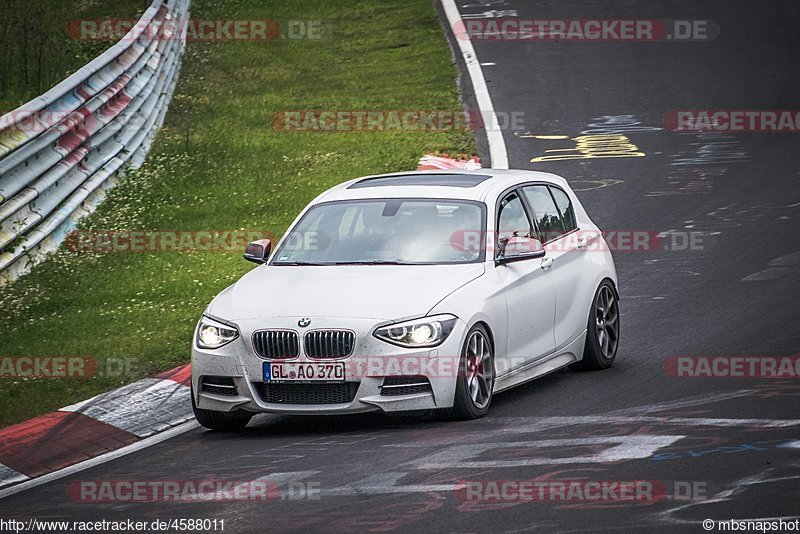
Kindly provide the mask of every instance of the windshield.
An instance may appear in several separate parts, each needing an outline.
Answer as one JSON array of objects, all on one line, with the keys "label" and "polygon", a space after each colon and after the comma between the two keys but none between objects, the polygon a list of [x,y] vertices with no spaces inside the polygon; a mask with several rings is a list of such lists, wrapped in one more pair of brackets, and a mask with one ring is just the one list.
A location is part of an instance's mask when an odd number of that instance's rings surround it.
[{"label": "windshield", "polygon": [[387,199],[383,200],[359,200],[324,203],[312,207],[293,228],[274,255],[273,265],[402,264],[434,264],[483,262],[483,247],[478,236],[468,246],[464,246],[464,235],[482,236],[486,209],[482,203],[461,200],[437,199]]}]

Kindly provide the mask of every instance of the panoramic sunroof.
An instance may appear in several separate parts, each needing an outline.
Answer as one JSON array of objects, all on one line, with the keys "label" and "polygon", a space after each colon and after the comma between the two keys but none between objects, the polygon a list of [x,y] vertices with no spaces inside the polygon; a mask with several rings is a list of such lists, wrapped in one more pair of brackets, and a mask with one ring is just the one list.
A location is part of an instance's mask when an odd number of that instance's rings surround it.
[{"label": "panoramic sunroof", "polygon": [[488,175],[466,174],[416,174],[410,175],[381,176],[363,179],[349,186],[348,189],[385,186],[440,186],[466,188],[474,187],[491,177]]}]

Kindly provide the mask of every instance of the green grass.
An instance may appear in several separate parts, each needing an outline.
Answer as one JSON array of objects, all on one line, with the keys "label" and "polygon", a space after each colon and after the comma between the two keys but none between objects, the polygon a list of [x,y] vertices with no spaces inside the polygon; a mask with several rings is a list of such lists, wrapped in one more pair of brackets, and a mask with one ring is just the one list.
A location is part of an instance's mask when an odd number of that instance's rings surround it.
[{"label": "green grass", "polygon": [[96,57],[113,43],[102,40],[78,40],[71,37],[67,29],[69,21],[82,19],[95,20],[108,17],[114,19],[138,19],[151,1],[143,0],[4,0],[0,9],[0,108],[0,114],[11,110],[39,95]]},{"label": "green grass", "polygon": [[[281,233],[305,205],[320,192],[340,182],[364,174],[413,169],[419,157],[427,151],[475,153],[470,132],[278,132],[270,126],[273,113],[299,109],[384,110],[395,109],[460,110],[454,66],[431,0],[328,1],[194,0],[191,17],[203,19],[233,19],[324,20],[322,40],[192,43],[187,46],[181,77],[165,123],[143,168],[123,179],[96,212],[81,223],[85,229],[205,230],[266,229]],[[241,259],[241,253],[137,253],[77,254],[63,248],[26,276],[0,290],[0,356],[88,356],[100,360],[124,357],[133,362],[133,372],[118,378],[0,380],[0,426],[20,421],[188,361],[192,332],[197,319],[213,296],[254,266]]]}]

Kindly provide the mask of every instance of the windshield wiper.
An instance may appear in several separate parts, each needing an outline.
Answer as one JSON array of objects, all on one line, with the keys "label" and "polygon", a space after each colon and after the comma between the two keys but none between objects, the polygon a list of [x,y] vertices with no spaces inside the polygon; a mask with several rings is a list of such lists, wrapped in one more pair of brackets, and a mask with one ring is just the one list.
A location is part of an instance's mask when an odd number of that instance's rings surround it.
[{"label": "windshield wiper", "polygon": [[368,260],[364,261],[342,261],[333,263],[336,265],[413,265],[412,263],[395,261],[391,260]]},{"label": "windshield wiper", "polygon": [[348,265],[415,265],[412,263],[402,262],[390,260],[367,260],[363,261],[343,261],[327,263],[318,263],[302,261],[277,261],[272,264],[276,266],[315,266]]},{"label": "windshield wiper", "polygon": [[310,262],[300,261],[278,261],[273,263],[273,265],[278,266],[317,266],[332,265],[330,264],[326,264]]}]

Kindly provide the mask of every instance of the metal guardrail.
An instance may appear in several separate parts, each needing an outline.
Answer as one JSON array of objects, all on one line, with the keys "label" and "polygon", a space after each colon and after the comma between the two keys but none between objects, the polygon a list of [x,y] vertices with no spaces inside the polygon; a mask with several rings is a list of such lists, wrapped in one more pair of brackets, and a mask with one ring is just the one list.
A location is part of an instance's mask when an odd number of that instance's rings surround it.
[{"label": "metal guardrail", "polygon": [[[154,0],[140,20],[119,42],[47,92],[0,118],[0,286],[25,273],[47,253],[56,249],[80,218],[90,213],[124,170],[140,167],[163,119],[176,83],[186,36],[186,25],[169,22],[187,20],[189,0]],[[177,28],[179,35],[171,35]]]}]

